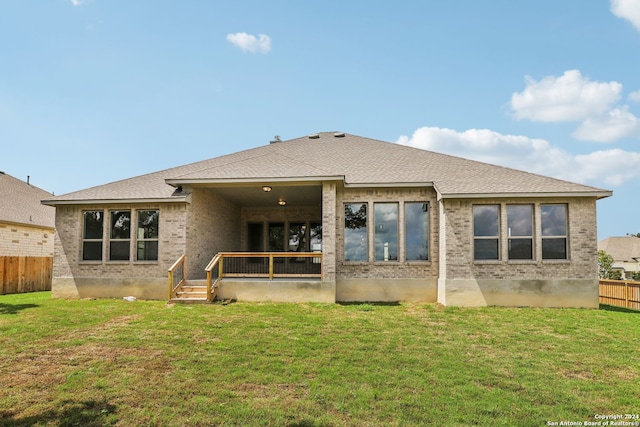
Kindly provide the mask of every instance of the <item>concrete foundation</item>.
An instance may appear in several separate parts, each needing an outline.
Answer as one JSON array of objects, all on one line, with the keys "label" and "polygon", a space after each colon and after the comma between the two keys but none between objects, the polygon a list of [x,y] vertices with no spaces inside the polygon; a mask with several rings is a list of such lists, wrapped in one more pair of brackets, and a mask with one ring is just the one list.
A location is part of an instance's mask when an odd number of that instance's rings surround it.
[{"label": "concrete foundation", "polygon": [[[533,307],[599,308],[598,281],[588,279],[516,280],[494,279],[479,280],[469,279],[447,279],[439,281],[435,279],[339,279],[336,283],[317,280],[274,280],[224,279],[219,285],[216,298],[258,302],[264,301],[281,302],[317,302],[322,303],[347,302],[440,302],[449,306],[472,307],[488,306]],[[148,300],[168,300],[167,278],[133,278],[127,279],[105,278],[54,278],[52,288],[52,298],[121,298],[127,296]]]},{"label": "concrete foundation", "polygon": [[241,280],[225,279],[220,282],[217,292],[216,299],[231,299],[241,301],[247,301],[260,302],[264,301],[281,302],[308,302],[331,303],[335,302],[336,285],[332,282],[293,280]]},{"label": "concrete foundation", "polygon": [[587,308],[599,308],[599,300],[598,281],[594,279],[562,279],[540,280],[515,280],[497,279],[477,280],[447,279],[445,285],[445,296],[444,300],[448,306],[505,306]]},{"label": "concrete foundation", "polygon": [[127,279],[107,278],[74,278],[58,277],[53,279],[52,290],[52,297],[72,299],[81,298],[121,298],[127,296],[133,296],[140,299],[151,300],[168,300],[168,285],[167,278],[131,278]]},{"label": "concrete foundation", "polygon": [[400,301],[413,302],[436,302],[437,298],[437,279],[366,279],[350,278],[348,279],[338,279],[336,285],[336,301],[345,302],[367,301],[372,302],[396,302]]}]

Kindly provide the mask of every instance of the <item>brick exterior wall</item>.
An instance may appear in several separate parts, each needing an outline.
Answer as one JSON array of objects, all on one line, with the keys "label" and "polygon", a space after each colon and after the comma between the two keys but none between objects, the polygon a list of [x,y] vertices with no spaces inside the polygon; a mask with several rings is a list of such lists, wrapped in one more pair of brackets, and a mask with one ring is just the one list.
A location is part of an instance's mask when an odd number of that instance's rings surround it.
[{"label": "brick exterior wall", "polygon": [[322,249],[323,253],[322,278],[323,282],[331,282],[335,283],[336,279],[337,256],[336,245],[337,238],[336,227],[337,193],[337,187],[336,183],[328,182],[323,183],[322,204],[323,245]]},{"label": "brick exterior wall", "polygon": [[[596,215],[595,199],[554,199],[538,201],[515,199],[469,200],[444,200],[446,239],[446,264],[445,277],[459,279],[554,279],[563,278],[582,279],[592,279],[597,277],[597,252]],[[501,261],[473,261],[473,217],[472,208],[473,204],[500,204],[501,253]],[[559,203],[568,205],[568,215],[569,251],[567,260],[542,260],[540,204]],[[504,231],[507,227],[506,204],[534,204],[534,260],[507,260],[508,240]]]},{"label": "brick exterior wall", "polygon": [[0,257],[7,256],[52,257],[54,250],[54,229],[5,223],[0,222]]},{"label": "brick exterior wall", "polygon": [[202,279],[206,277],[205,268],[217,252],[224,252],[237,251],[241,250],[240,237],[240,223],[241,212],[240,208],[220,197],[212,190],[204,188],[196,188],[191,190],[191,202],[188,206],[188,211],[186,219],[186,268],[188,279]]},{"label": "brick exterior wall", "polygon": [[[471,306],[501,305],[508,306],[563,307],[577,307],[598,308],[596,212],[596,200],[579,198],[535,200],[515,198],[511,199],[477,200],[443,200],[441,206],[445,236],[442,240],[445,247],[441,248],[447,261],[438,281],[438,301],[446,305]],[[473,253],[473,213],[472,208],[474,204],[500,204],[500,261],[475,261]],[[566,260],[542,260],[541,216],[540,204],[566,204],[568,208],[568,251]],[[534,204],[533,260],[508,260],[508,246],[506,204]]]},{"label": "brick exterior wall", "polygon": [[[439,247],[438,226],[439,218],[435,190],[429,187],[419,188],[348,188],[340,187],[337,192],[335,221],[336,239],[336,279],[359,278],[382,279],[386,278],[401,279],[417,278],[428,279],[436,279],[438,274]],[[425,202],[429,204],[429,262],[405,262],[405,237],[404,202]],[[398,261],[384,261],[374,262],[375,257],[374,236],[373,205],[377,202],[399,202],[398,233]],[[344,262],[344,203],[368,203],[367,214],[368,254],[369,262]]]},{"label": "brick exterior wall", "polygon": [[[186,232],[186,205],[174,203],[158,204],[111,205],[91,206],[62,205],[56,207],[56,216],[55,250],[54,263],[54,289],[56,279],[65,277],[82,278],[108,278],[119,279],[136,277],[143,278],[166,278],[168,268],[185,252]],[[107,261],[109,236],[108,210],[129,210],[159,209],[159,246],[158,261],[147,261],[137,262],[134,257],[135,251],[134,227],[132,223],[131,259],[127,261]],[[105,212],[105,220],[103,234],[103,261],[82,261],[82,242],[83,212],[88,210],[101,210]]]},{"label": "brick exterior wall", "polygon": [[[140,297],[163,299],[165,293],[167,270],[183,253],[187,255],[186,273],[188,279],[203,279],[206,265],[217,252],[248,250],[247,223],[264,222],[266,231],[268,222],[323,222],[323,292],[327,293],[333,283],[337,300],[395,301],[400,300],[435,301],[456,305],[548,305],[560,295],[559,306],[593,306],[593,284],[595,284],[597,305],[596,200],[579,198],[539,200],[522,198],[438,200],[434,188],[345,188],[341,183],[325,182],[317,206],[239,207],[218,196],[214,189],[198,188],[191,189],[190,203],[175,203],[87,206],[61,205],[57,207],[53,291],[55,295],[111,297],[141,289]],[[508,240],[504,231],[500,239],[502,259],[498,261],[474,261],[473,256],[473,204],[497,204],[501,206],[501,230],[507,230],[506,204],[534,204],[534,261],[510,261],[506,259]],[[135,234],[131,237],[131,261],[108,261],[108,212],[112,209],[159,209],[159,258],[157,262],[135,262]],[[568,260],[541,260],[540,205],[544,203],[563,203],[568,205]],[[428,203],[429,209],[429,261],[405,261],[405,229],[404,206],[406,202]],[[374,202],[398,202],[398,261],[375,261]],[[367,203],[368,260],[364,262],[344,262],[344,203]],[[83,211],[97,209],[105,211],[103,261],[81,262]],[[580,301],[574,304],[574,293]],[[0,233],[9,231],[0,227]]]}]

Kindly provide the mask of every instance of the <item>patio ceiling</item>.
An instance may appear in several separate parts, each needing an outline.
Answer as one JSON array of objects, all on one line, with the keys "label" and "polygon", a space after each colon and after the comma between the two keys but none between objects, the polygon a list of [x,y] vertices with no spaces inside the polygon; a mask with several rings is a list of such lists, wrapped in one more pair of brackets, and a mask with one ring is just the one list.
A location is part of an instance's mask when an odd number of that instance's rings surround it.
[{"label": "patio ceiling", "polygon": [[211,190],[225,199],[241,207],[276,207],[280,206],[278,202],[283,199],[286,203],[286,206],[318,206],[322,204],[322,186],[317,184],[313,185],[282,185],[265,183],[264,186],[269,186],[272,190],[267,192],[262,189],[263,184],[248,186],[220,186],[212,187]]}]

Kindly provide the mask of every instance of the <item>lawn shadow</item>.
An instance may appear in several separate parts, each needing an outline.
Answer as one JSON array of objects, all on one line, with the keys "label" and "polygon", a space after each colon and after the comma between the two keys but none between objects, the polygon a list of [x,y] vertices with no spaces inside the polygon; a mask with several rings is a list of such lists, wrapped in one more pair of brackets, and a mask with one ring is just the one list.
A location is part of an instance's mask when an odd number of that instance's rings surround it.
[{"label": "lawn shadow", "polygon": [[37,415],[20,418],[15,418],[15,412],[0,410],[0,427],[7,426],[29,426],[47,424],[52,423],[57,426],[70,426],[99,427],[115,424],[117,420],[113,417],[116,407],[109,403],[90,400],[81,402],[65,401],[61,402],[59,408],[41,413]]},{"label": "lawn shadow", "polygon": [[17,314],[19,311],[30,308],[35,308],[40,306],[36,304],[12,304],[0,303],[0,315],[5,314]]},{"label": "lawn shadow", "polygon": [[316,427],[324,425],[325,424],[317,424],[316,422],[308,420],[303,420],[301,421],[288,424],[287,423],[287,427]]},{"label": "lawn shadow", "polygon": [[627,313],[640,314],[640,310],[637,310],[629,308],[604,304],[600,304],[599,307],[600,310],[616,312]]},{"label": "lawn shadow", "polygon": [[379,307],[388,306],[399,306],[402,304],[398,301],[395,301],[391,302],[336,302],[336,304],[344,306],[381,306]]}]

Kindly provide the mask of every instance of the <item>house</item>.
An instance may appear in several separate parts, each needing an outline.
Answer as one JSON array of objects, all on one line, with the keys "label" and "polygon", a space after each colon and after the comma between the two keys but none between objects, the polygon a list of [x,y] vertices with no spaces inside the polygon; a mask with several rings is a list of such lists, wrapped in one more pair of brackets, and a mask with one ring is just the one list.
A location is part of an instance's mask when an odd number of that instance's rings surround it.
[{"label": "house", "polygon": [[632,235],[621,237],[610,237],[598,242],[598,250],[602,250],[613,257],[614,262],[612,268],[622,271],[622,278],[627,279],[632,279],[632,274],[640,271],[640,238]]},{"label": "house", "polygon": [[529,173],[339,132],[323,132],[285,141],[276,138],[268,145],[46,199],[43,203],[56,207],[56,229],[53,297],[120,297],[129,295],[149,299],[165,299],[180,295],[182,285],[206,284],[218,299],[333,302],[340,301],[423,301],[458,306],[508,305],[512,306],[598,307],[596,213],[596,200],[612,195],[609,191]]},{"label": "house", "polygon": [[55,208],[41,204],[43,198],[51,198],[52,194],[3,172],[0,172],[0,197],[3,201],[0,205],[0,294],[50,289],[54,241]]}]

